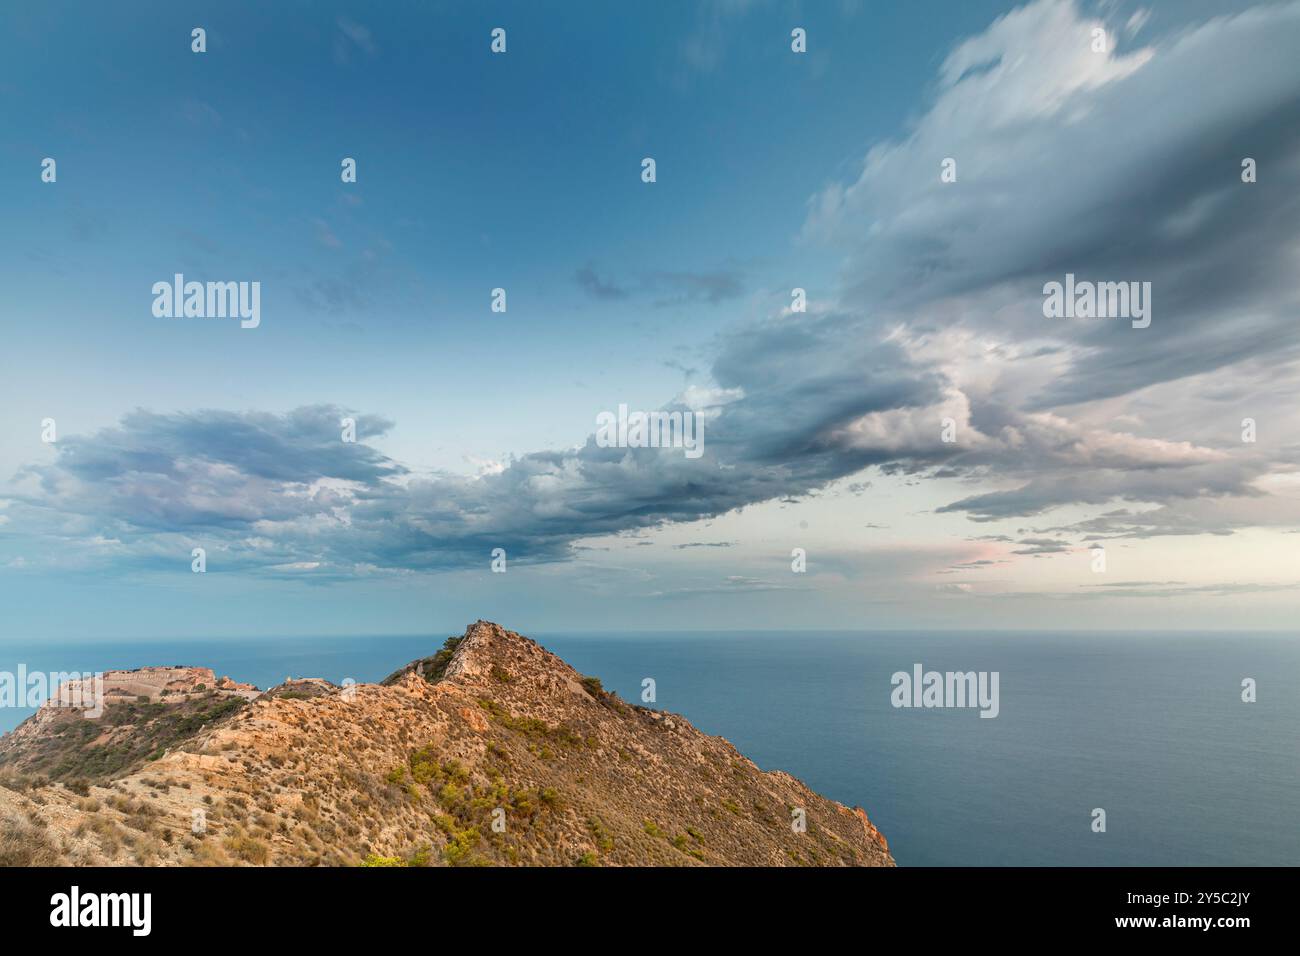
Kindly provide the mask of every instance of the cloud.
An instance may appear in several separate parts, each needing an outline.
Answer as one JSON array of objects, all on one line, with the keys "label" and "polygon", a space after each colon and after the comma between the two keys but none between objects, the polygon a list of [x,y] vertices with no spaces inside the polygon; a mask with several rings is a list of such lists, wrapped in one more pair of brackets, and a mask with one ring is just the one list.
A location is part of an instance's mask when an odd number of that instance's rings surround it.
[{"label": "cloud", "polygon": [[[358,443],[340,441],[341,409],[320,405],[280,415],[228,412],[132,413],[116,428],[59,441],[54,463],[25,468],[16,479],[9,516],[28,532],[109,534],[126,542],[141,561],[176,552],[183,543],[166,536],[222,543],[229,564],[269,567],[312,561],[328,569],[436,570],[477,565],[498,546],[514,561],[566,560],[579,539],[710,517],[773,498],[804,494],[879,460],[873,452],[846,447],[833,438],[836,424],[875,409],[932,397],[933,382],[917,377],[901,355],[881,356],[853,350],[819,333],[815,323],[795,334],[775,323],[732,340],[731,360],[715,368],[723,388],[689,393],[698,407],[665,406],[705,415],[704,455],[690,460],[678,449],[603,448],[591,437],[577,450],[528,453],[472,477],[412,474],[364,442],[391,427],[383,418],[356,415]],[[807,372],[799,381],[769,374],[777,343],[786,361]],[[861,389],[862,369],[874,372],[872,387]]]},{"label": "cloud", "polygon": [[679,88],[686,89],[694,77],[713,74],[725,60],[729,35],[737,19],[754,6],[757,0],[701,0],[695,5],[696,23],[684,35],[678,46],[679,63],[675,81]]},{"label": "cloud", "polygon": [[[802,237],[844,251],[844,294],[829,306],[748,321],[717,336],[709,378],[664,407],[706,415],[704,457],[688,461],[679,450],[600,448],[591,437],[577,449],[523,453],[471,477],[411,473],[368,444],[390,427],[382,418],[358,416],[358,443],[338,441],[340,409],[321,405],[284,414],[133,412],[115,428],[59,442],[54,462],[22,470],[9,490],[6,533],[33,560],[32,542],[87,542],[85,561],[171,561],[195,539],[214,543],[213,567],[256,567],[315,577],[380,569],[393,573],[479,566],[495,546],[524,562],[567,560],[580,539],[709,518],[765,501],[797,499],[873,466],[888,474],[957,480],[970,492],[938,509],[986,522],[1078,506],[1105,511],[1034,533],[1110,537],[1227,533],[1244,525],[1296,525],[1300,514],[1269,482],[1296,469],[1297,448],[1225,438],[1240,416],[1221,407],[1237,399],[1218,373],[1245,366],[1270,385],[1273,407],[1288,409],[1300,334],[1294,273],[1300,205],[1300,97],[1292,58],[1300,43],[1300,3],[1275,4],[1213,20],[1131,50],[1090,51],[1092,21],[1067,0],[1037,0],[956,47],[940,66],[936,96],[905,137],[872,147],[856,175],[813,196]],[[1065,273],[1154,282],[1153,326],[1043,319],[1041,283]],[[639,292],[669,303],[716,304],[741,294],[741,279],[728,272],[660,272],[625,287],[587,267],[574,276],[589,295],[608,302]],[[360,308],[356,285],[324,276],[302,294],[322,308]],[[1243,185],[1237,173],[1244,142],[1264,171],[1259,184]],[[349,46],[373,54],[373,40],[339,22]],[[1053,553],[1067,545],[1025,538],[1023,554]],[[958,159],[958,182],[939,183],[939,160]]]},{"label": "cloud", "polygon": [[342,442],[343,409],[317,405],[281,415],[216,411],[164,415],[140,410],[126,416],[119,426],[90,435],[61,437],[54,463],[26,467],[17,474],[6,492],[17,534],[56,541],[79,538],[84,564],[103,559],[127,565],[146,565],[202,544],[236,554],[241,564],[286,565],[306,560],[331,536],[346,531],[349,510],[407,471],[363,442],[386,433],[392,423],[375,416],[355,415],[357,443]]},{"label": "cloud", "polygon": [[935,590],[944,594],[969,594],[974,592],[974,585],[964,582],[947,582],[935,585]]},{"label": "cloud", "polygon": [[968,590],[975,597],[991,601],[1078,602],[1165,599],[1181,599],[1202,597],[1234,598],[1246,595],[1288,594],[1300,589],[1300,582],[1212,582],[1195,585],[1185,585],[1179,582],[1131,582],[1112,585],[1079,585],[1076,589],[1067,591],[1018,591],[987,589],[978,591]]},{"label": "cloud", "polygon": [[1054,539],[1038,538],[1029,538],[1018,542],[1024,547],[1012,550],[1012,554],[1038,556],[1047,554],[1066,553],[1072,550],[1071,546],[1066,542]]},{"label": "cloud", "polygon": [[[1104,22],[1082,17],[1071,1],[1039,0],[1002,17],[986,33],[960,44],[942,64],[936,98],[905,139],[878,144],[869,151],[855,180],[830,185],[811,199],[803,237],[844,247],[848,300],[864,308],[904,312],[913,327],[957,323],[1015,345],[1036,342],[1063,350],[1063,360],[1027,399],[1040,407],[1095,400],[1222,367],[1253,356],[1278,361],[1296,357],[1295,220],[1300,208],[1300,89],[1288,64],[1300,40],[1300,7],[1294,3],[1263,6],[1208,22],[1136,49],[1092,53],[1090,31]],[[1042,316],[1042,285],[1069,272],[1096,280],[1153,282],[1153,327],[1134,331],[1126,323],[1047,320]],[[1270,171],[1268,187],[1241,183],[1240,166],[1246,153]],[[958,182],[940,182],[940,161],[956,159]],[[1218,78],[1205,68],[1210,63],[1232,65]]]},{"label": "cloud", "polygon": [[316,240],[320,244],[328,248],[341,248],[343,244],[326,221],[318,218],[313,218],[311,222]]},{"label": "cloud", "polygon": [[1195,595],[1228,596],[1285,592],[1300,588],[1300,583],[1291,582],[1265,583],[1221,582],[1198,585],[1184,585],[1179,582],[1133,582],[1110,585],[1081,585],[1080,588],[1093,588],[1088,591],[1066,596],[1084,599],[1106,597],[1145,598],[1165,598]]},{"label": "cloud", "polygon": [[806,588],[781,584],[744,576],[728,576],[718,584],[676,588],[652,592],[650,596],[656,598],[674,598],[698,596],[712,596],[732,594],[755,593],[806,590]]},{"label": "cloud", "polygon": [[187,124],[193,127],[203,129],[213,129],[220,128],[223,123],[223,118],[221,113],[209,103],[191,98],[184,98],[179,105],[179,116]]},{"label": "cloud", "polygon": [[585,265],[575,273],[575,280],[588,294],[597,299],[607,301],[614,301],[626,299],[630,294],[628,290],[601,279],[592,265]]},{"label": "cloud", "polygon": [[[940,509],[985,521],[1043,512],[1065,504],[1101,505],[1118,500],[1182,505],[1202,497],[1245,500],[1260,496],[1260,480],[1285,464],[1281,450],[1219,449],[1227,430],[1172,411],[1195,403],[1220,416],[1193,383],[1222,371],[1252,380],[1294,381],[1300,331],[1293,320],[1300,303],[1293,280],[1300,193],[1300,89],[1287,63],[1300,40],[1300,4],[1276,4],[1214,19],[1138,48],[1091,52],[1091,30],[1100,24],[1064,0],[1039,0],[1002,17],[984,33],[958,45],[942,64],[934,102],[905,137],[873,146],[853,179],[826,187],[811,199],[802,238],[845,250],[843,312],[876,316],[883,338],[944,379],[940,404],[885,409],[847,425],[844,438],[860,447],[894,452],[893,471],[920,471],[946,458],[931,474],[975,480],[1018,480],[1018,487],[979,492]],[[1150,329],[1134,330],[1126,323],[1044,319],[1041,286],[1069,272],[1102,280],[1153,282],[1154,318]],[[1122,400],[1158,408],[1147,434],[1116,430]],[[1246,152],[1271,170],[1268,190],[1240,182],[1240,163]],[[945,456],[935,423],[941,417],[957,423],[957,452]],[[1175,519],[1133,533],[1195,533],[1195,522]],[[956,158],[958,182],[940,182],[940,160]],[[1166,437],[1170,428],[1207,434],[1210,444]],[[1204,70],[1205,62],[1232,63],[1224,83]]]},{"label": "cloud", "polygon": [[713,305],[738,297],[744,291],[740,279],[735,274],[727,272],[701,273],[680,272],[659,272],[649,277],[649,285],[653,288],[668,290],[655,304],[662,306],[702,302]]},{"label": "cloud", "polygon": [[664,271],[644,275],[634,284],[621,284],[600,275],[589,263],[576,271],[574,280],[590,297],[602,301],[620,301],[630,299],[635,295],[650,296],[657,307],[702,303],[715,305],[740,296],[743,292],[743,285],[739,276],[729,271],[698,272],[680,271],[676,272]]},{"label": "cloud", "polygon": [[366,57],[374,57],[378,52],[378,46],[368,27],[340,15],[337,21],[338,33],[334,36],[333,56],[337,65],[349,65],[355,53],[359,53]]}]

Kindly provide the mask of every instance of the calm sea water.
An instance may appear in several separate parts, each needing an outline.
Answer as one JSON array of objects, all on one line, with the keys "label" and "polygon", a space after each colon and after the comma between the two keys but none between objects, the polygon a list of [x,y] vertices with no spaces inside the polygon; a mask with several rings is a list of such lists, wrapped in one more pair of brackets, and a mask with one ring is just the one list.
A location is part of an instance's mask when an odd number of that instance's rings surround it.
[{"label": "calm sea water", "polygon": [[[761,767],[790,771],[827,797],[863,806],[886,835],[900,865],[1297,865],[1300,856],[1300,639],[1286,634],[990,634],[713,632],[603,635],[539,634],[537,640],[630,701],[639,702],[643,677],[657,681],[657,707],[683,713],[703,731],[725,736]],[[0,670],[99,670],[157,664],[201,664],[264,688],[292,675],[373,681],[442,644],[441,636],[71,645],[0,643]],[[976,710],[895,709],[890,705],[891,675],[920,661],[927,670],[1000,671],[1000,716],[981,720]],[[0,708],[0,731],[12,728],[31,711]],[[1258,680],[1258,702],[1240,701],[1242,678]],[[1107,813],[1107,833],[1091,832],[1092,809]]]}]

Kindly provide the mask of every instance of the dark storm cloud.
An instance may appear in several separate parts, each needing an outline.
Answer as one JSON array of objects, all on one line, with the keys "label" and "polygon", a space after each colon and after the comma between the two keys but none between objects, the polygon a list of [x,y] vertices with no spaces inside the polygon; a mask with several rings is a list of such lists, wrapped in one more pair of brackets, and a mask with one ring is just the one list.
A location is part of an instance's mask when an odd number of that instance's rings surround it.
[{"label": "dark storm cloud", "polygon": [[[1300,82],[1293,52],[1300,47],[1300,4],[1266,5],[1161,39],[1152,46],[1095,55],[1086,47],[1090,24],[1076,16],[1074,3],[1039,0],[1003,17],[988,32],[960,46],[944,64],[938,100],[905,140],[873,148],[856,183],[830,188],[813,199],[807,232],[850,247],[846,278],[852,300],[869,308],[907,312],[917,324],[946,322],[926,310],[935,301],[957,298],[972,306],[966,321],[1019,340],[1058,339],[1075,356],[1064,374],[1047,383],[1029,406],[1044,408],[1117,395],[1261,356],[1275,362],[1294,358],[1300,349],[1293,248],[1300,207]],[[1044,319],[1042,286],[1069,273],[1093,281],[1151,281],[1154,320],[1147,330],[1132,330],[1126,322]],[[958,182],[940,183],[938,162],[945,156],[957,160]],[[1241,182],[1241,162],[1248,155],[1259,164],[1259,182]]]},{"label": "dark storm cloud", "polygon": [[[201,460],[227,465],[252,478],[286,482],[309,482],[325,477],[367,482],[405,471],[361,442],[380,436],[392,428],[392,423],[375,415],[350,415],[334,406],[301,407],[285,415],[215,411],[162,415],[139,410],[124,417],[121,426],[84,437],[71,436],[60,443],[60,467],[71,475],[94,483],[111,483],[131,474],[150,473],[174,477],[178,460]],[[344,418],[354,418],[357,443],[342,442]]]},{"label": "dark storm cloud", "polygon": [[39,487],[13,494],[16,523],[58,515],[87,533],[121,542],[128,551],[153,553],[150,531],[200,531],[224,542],[227,562],[266,566],[316,564],[312,570],[348,568],[431,570],[481,564],[494,547],[505,548],[511,560],[552,561],[568,558],[577,539],[711,517],[758,502],[803,495],[890,456],[844,443],[838,432],[863,414],[935,401],[940,379],[867,337],[844,342],[845,318],[828,315],[794,330],[773,320],[725,340],[714,371],[725,396],[707,409],[702,458],[688,460],[680,449],[600,448],[593,435],[577,450],[538,452],[514,458],[501,471],[477,477],[416,477],[363,442],[390,427],[383,419],[358,416],[358,443],[340,441],[341,410],[326,405],[282,414],[218,412],[166,414],[135,412],[113,429],[60,442],[54,464],[30,468],[19,479],[34,479]]},{"label": "dark storm cloud", "polygon": [[[1125,523],[1100,522],[1103,532],[1137,537],[1231,530],[1193,501],[1260,498],[1259,481],[1289,462],[1285,446],[1214,454],[1193,444],[1078,425],[1078,407],[1176,382],[1166,401],[1191,377],[1229,368],[1255,380],[1294,378],[1287,366],[1300,356],[1300,292],[1293,278],[1300,207],[1300,74],[1293,61],[1300,44],[1300,3],[1267,4],[1159,38],[1148,47],[1121,42],[1118,50],[1094,54],[1086,42],[1094,25],[1068,0],[1041,0],[1019,8],[955,50],[943,64],[935,103],[903,139],[873,146],[854,181],[829,187],[811,200],[804,238],[841,244],[845,251],[846,302],[873,314],[893,317],[904,336],[944,360],[930,340],[959,333],[984,344],[978,360],[997,360],[997,384],[968,389],[949,414],[968,428],[962,449],[931,475],[1019,480],[1020,487],[974,494],[940,509],[985,521],[1039,513],[1061,505],[1133,501],[1166,505]],[[1048,319],[1043,314],[1043,285],[1070,272],[1080,280],[1151,282],[1152,326],[1135,330],[1128,321]],[[1232,523],[1270,521],[1266,508],[1232,508]],[[957,160],[957,182],[941,183],[938,163],[946,156]],[[917,461],[901,456],[884,467],[895,473],[916,469]],[[1243,158],[1257,162],[1259,182],[1242,182]],[[1205,67],[1232,63],[1226,75]]]}]

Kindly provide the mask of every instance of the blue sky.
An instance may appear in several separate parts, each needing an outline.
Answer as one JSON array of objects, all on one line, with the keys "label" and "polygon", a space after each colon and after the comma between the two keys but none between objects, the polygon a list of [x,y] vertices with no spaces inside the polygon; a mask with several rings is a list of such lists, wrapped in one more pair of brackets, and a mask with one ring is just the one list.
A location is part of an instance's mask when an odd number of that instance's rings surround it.
[{"label": "blue sky", "polygon": [[[81,3],[6,9],[0,34],[0,176],[4,418],[0,441],[0,588],[9,636],[87,637],[420,631],[488,616],[514,628],[978,626],[1044,628],[1085,617],[1099,627],[1286,626],[1295,616],[1300,518],[1294,275],[1297,213],[1300,8],[1295,3],[711,2],[654,4],[161,4],[131,20]],[[597,414],[620,405],[707,409],[709,453],[697,464],[659,453],[604,455],[589,443]],[[1118,324],[1049,325],[1040,310],[1042,282],[1067,273],[1154,282],[1157,318],[1141,333]],[[260,281],[262,325],[153,317],[150,287],[180,271],[191,279]],[[362,423],[359,446],[337,443],[337,419],[351,413]],[[1240,183],[1240,156],[1258,157],[1260,181]],[[190,547],[209,549],[209,572],[190,574]],[[808,314],[788,313],[794,286],[808,289]],[[956,448],[938,441],[943,417],[960,425]],[[489,572],[492,546],[511,555],[506,575]],[[958,182],[939,183],[943,157],[958,157]],[[507,29],[507,54],[490,54],[489,31]],[[794,26],[808,30],[808,54],[790,52]],[[341,158],[357,159],[358,182],[340,182]],[[190,52],[192,27],[207,29],[208,52]],[[508,312],[489,311],[492,288],[507,289]],[[1260,422],[1257,443],[1239,440],[1245,416]],[[808,573],[790,571],[792,548],[808,551]],[[1088,49],[1094,26],[1108,30],[1107,51]],[[656,158],[657,182],[640,181],[642,157]],[[40,181],[45,156],[58,160],[57,183]],[[1108,551],[1104,576],[1089,566],[1098,543]],[[42,419],[56,419],[58,442],[41,442]]]}]

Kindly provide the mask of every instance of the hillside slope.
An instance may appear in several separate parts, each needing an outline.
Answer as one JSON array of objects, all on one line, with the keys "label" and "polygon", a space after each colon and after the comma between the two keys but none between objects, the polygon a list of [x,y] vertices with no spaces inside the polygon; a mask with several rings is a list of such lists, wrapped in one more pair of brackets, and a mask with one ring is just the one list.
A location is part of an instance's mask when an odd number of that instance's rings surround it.
[{"label": "hillside slope", "polygon": [[862,812],[820,797],[787,773],[761,771],[723,739],[703,734],[677,715],[630,706],[525,637],[480,620],[436,654],[409,664],[382,682],[340,688],[320,680],[295,681],[252,698],[250,685],[162,668],[132,673],[131,689],[147,686],[152,672],[167,670],[168,694],[111,697],[101,718],[41,712],[0,741],[0,863],[356,865],[894,865],[885,840]]}]

